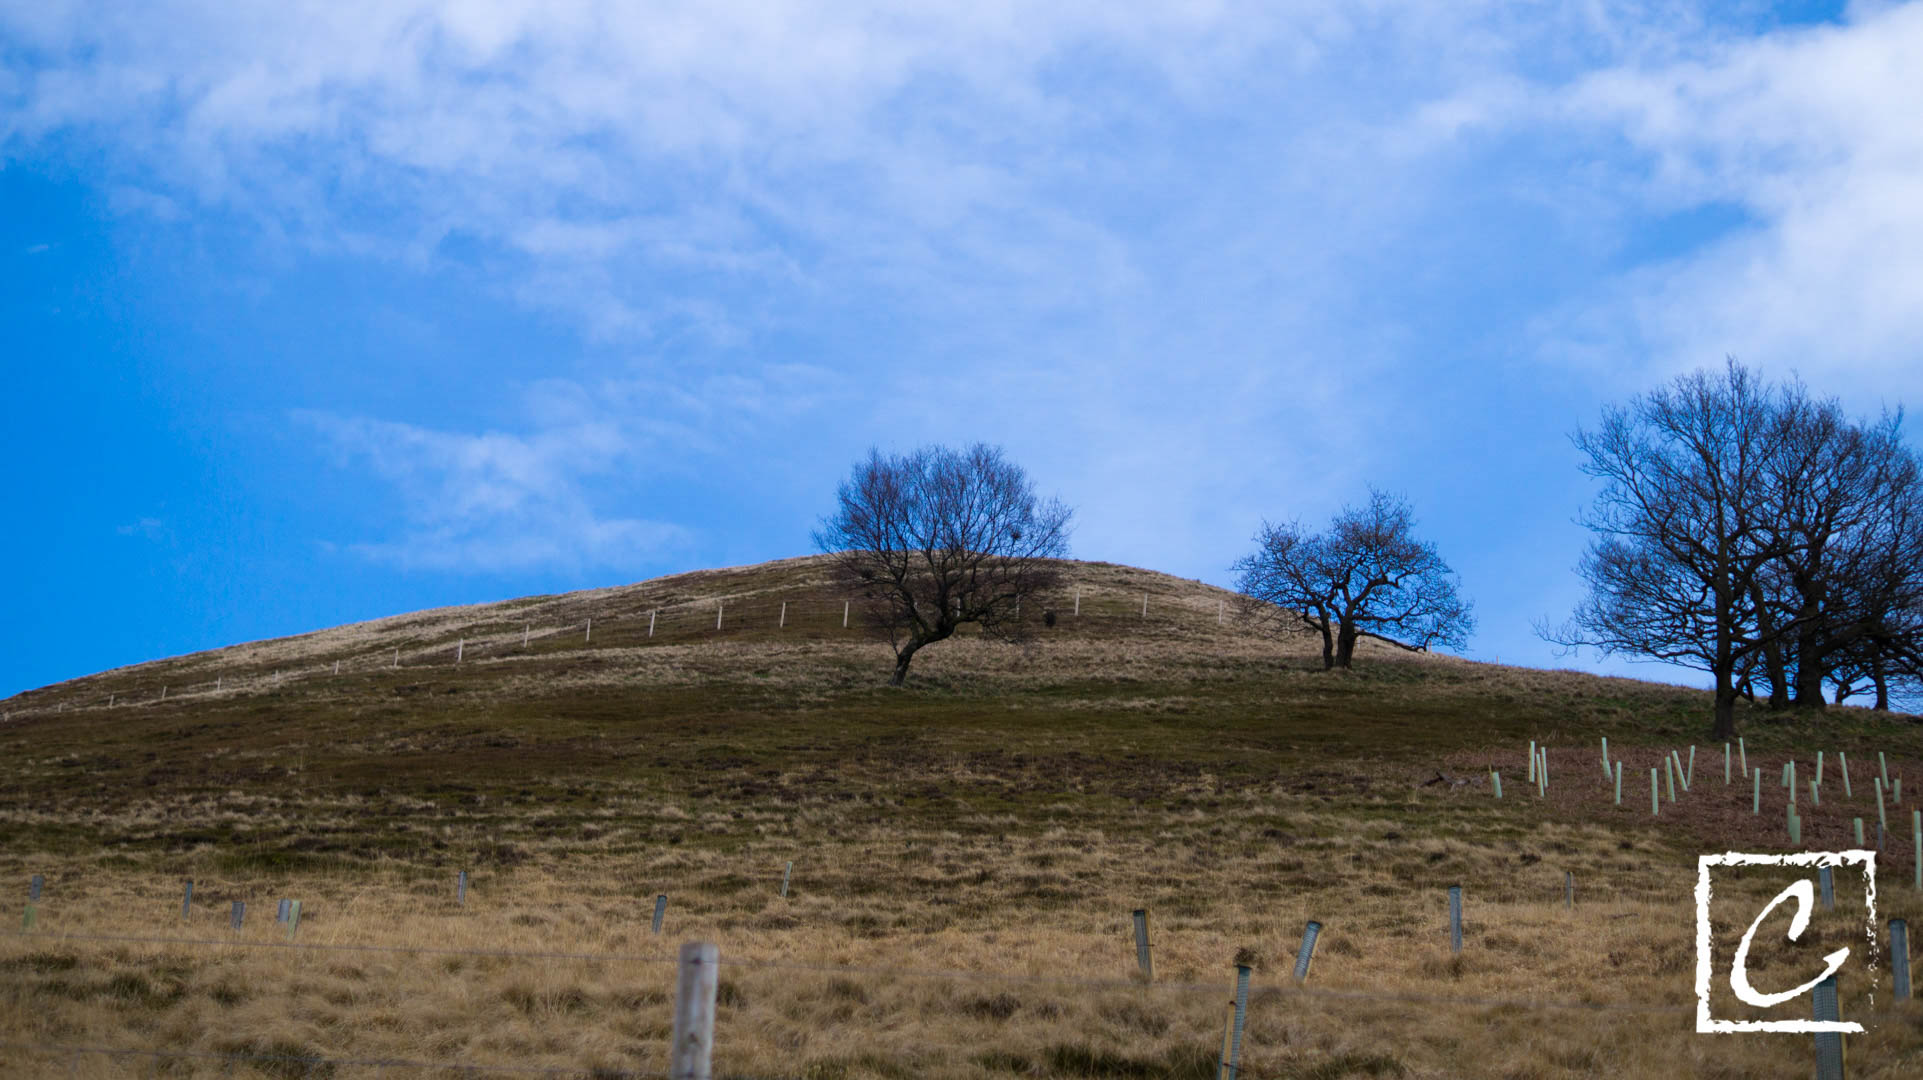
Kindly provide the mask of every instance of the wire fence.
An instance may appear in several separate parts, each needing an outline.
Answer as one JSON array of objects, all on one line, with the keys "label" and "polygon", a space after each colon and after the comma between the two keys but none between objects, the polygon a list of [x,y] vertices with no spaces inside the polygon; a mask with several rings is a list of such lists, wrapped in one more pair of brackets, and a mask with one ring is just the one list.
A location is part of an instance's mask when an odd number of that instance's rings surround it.
[{"label": "wire fence", "polygon": [[[176,683],[165,674],[132,669],[117,674],[126,684],[80,695],[52,687],[20,694],[0,714],[0,723],[71,711],[146,706],[214,696],[244,696],[278,689],[291,682],[544,657],[563,651],[679,644],[770,632],[854,640],[873,637],[858,599],[752,594],[745,598],[721,596],[655,603],[630,598],[608,604],[562,623],[497,616],[430,633],[393,632],[378,646],[333,652],[316,645],[318,659],[286,664],[235,660],[208,679],[200,661]],[[1021,622],[1034,630],[1118,629],[1195,630],[1236,624],[1237,606],[1227,593],[1211,598],[1180,594],[1073,588],[1058,594],[1034,598]]]}]

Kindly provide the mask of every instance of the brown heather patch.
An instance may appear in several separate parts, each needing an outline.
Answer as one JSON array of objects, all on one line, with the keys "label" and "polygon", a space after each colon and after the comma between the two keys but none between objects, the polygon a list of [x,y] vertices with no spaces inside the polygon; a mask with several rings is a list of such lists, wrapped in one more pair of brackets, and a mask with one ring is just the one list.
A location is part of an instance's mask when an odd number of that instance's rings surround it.
[{"label": "brown heather patch", "polygon": [[[1696,789],[1649,819],[1646,768],[1707,729],[1702,694],[1627,680],[1483,665],[1371,647],[1355,672],[1316,672],[1310,641],[1271,642],[1215,620],[1220,590],[1124,567],[1071,563],[1084,610],[1023,649],[963,638],[923,652],[907,693],[884,689],[886,651],[840,623],[819,558],[685,575],[616,589],[428,612],[107,673],[17,698],[0,736],[0,882],[48,876],[35,934],[0,936],[0,1042],[343,1058],[393,1057],[609,1071],[662,1068],[677,943],[713,939],[727,962],[716,1058],[722,1075],[815,1077],[1210,1076],[1233,961],[1257,967],[1245,1056],[1250,1077],[1771,1076],[1808,1068],[1806,1038],[1696,1036],[1690,1014],[1529,1009],[1490,1002],[1538,1000],[1684,1007],[1691,1003],[1694,859],[1701,850],[1783,850],[1782,790],[1766,782],[1763,818],[1721,780],[1720,748],[1699,743]],[[1868,801],[1877,748],[1909,785],[1923,785],[1923,745],[1909,719],[1845,708],[1783,724],[1745,718],[1752,759],[1771,776],[1788,753],[1849,751],[1857,798],[1845,807],[1834,765],[1806,837],[1826,847]],[[1913,1076],[1923,1058],[1923,1013],[1846,982],[1844,1012],[1875,1023],[1849,1046],[1853,1076]],[[1839,878],[1839,913],[1819,914],[1803,944],[1762,947],[1753,967],[1785,979],[1861,933],[1858,894]],[[587,959],[279,949],[274,900],[303,899],[303,944],[593,954]],[[1714,935],[1724,954],[1779,880],[1759,873],[1719,883]],[[1881,866],[1880,914],[1917,919],[1906,844]],[[1157,984],[1135,984],[1127,912],[1145,904],[1155,923]],[[1296,994],[1286,978],[1303,922],[1326,924],[1310,988],[1341,997]],[[107,710],[87,703],[129,698],[231,672],[228,688]],[[1602,734],[1627,761],[1624,807],[1612,806],[1594,747]],[[1527,739],[1550,744],[1552,786],[1542,800],[1522,780]],[[1444,888],[1467,889],[1466,952],[1447,952]],[[11,1075],[63,1074],[71,1060],[0,1049]],[[157,1075],[301,1075],[190,1059]],[[147,1060],[79,1059],[76,1075],[151,1075]],[[236,941],[224,928],[231,899],[248,901],[248,927]],[[648,933],[655,893],[671,895],[666,934]],[[593,641],[537,632],[594,617]],[[178,919],[180,878],[196,879],[194,917]],[[474,873],[466,909],[451,902],[456,869]],[[686,604],[646,639],[646,610]],[[1578,907],[1562,908],[1563,872],[1576,874]],[[796,862],[792,897],[775,896],[786,861]],[[715,597],[739,620],[713,632]],[[1485,777],[1494,764],[1509,790],[1498,803]],[[918,977],[937,970],[1033,979]],[[183,938],[178,944],[101,941],[98,937]],[[380,666],[396,643],[410,667]]]}]

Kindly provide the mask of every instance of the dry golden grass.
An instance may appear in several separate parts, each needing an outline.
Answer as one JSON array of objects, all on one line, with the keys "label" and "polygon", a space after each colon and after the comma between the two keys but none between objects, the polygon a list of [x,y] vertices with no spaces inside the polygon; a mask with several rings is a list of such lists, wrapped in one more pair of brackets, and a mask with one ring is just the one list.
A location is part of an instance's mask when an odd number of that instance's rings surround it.
[{"label": "dry golden grass", "polygon": [[[1767,786],[1764,819],[1699,756],[1697,788],[1652,822],[1645,787],[1631,778],[1619,809],[1601,782],[1594,739],[1606,733],[1631,777],[1704,729],[1702,696],[1669,687],[1370,649],[1356,672],[1315,672],[1309,642],[1261,639],[1216,614],[1221,591],[1124,567],[1073,564],[1085,611],[1024,649],[962,639],[923,652],[907,694],[882,689],[886,652],[840,626],[820,560],[791,560],[588,593],[431,612],[110,673],[33,693],[0,734],[0,881],[47,875],[34,933],[0,937],[0,1061],[15,1075],[152,1075],[154,1060],[42,1054],[19,1044],[171,1050],[158,1076],[299,1075],[305,1058],[428,1061],[611,1072],[664,1067],[676,944],[714,940],[725,962],[716,1062],[722,1076],[840,1077],[1212,1076],[1234,963],[1255,966],[1245,1077],[1783,1076],[1810,1070],[1806,1036],[1697,1036],[1692,1013],[1695,854],[1780,845],[1781,793]],[[1840,710],[1779,725],[1749,719],[1751,759],[1764,769],[1819,747],[1850,751],[1857,799],[1810,812],[1811,839],[1826,843],[1867,806],[1875,749],[1923,784],[1923,747],[1906,718]],[[1873,1026],[1850,1044],[1852,1076],[1899,1077],[1923,1072],[1923,1013],[1850,976],[1843,1011]],[[1839,877],[1839,912],[1820,914],[1802,944],[1760,944],[1757,981],[1790,979],[1863,931],[1860,902]],[[1714,933],[1723,955],[1779,881],[1757,873],[1720,883]],[[1883,918],[1922,916],[1905,853],[1891,853],[1879,901]],[[110,710],[90,702],[231,673],[237,688]],[[1128,911],[1146,905],[1154,918],[1156,980],[1136,981]],[[595,618],[594,640],[518,644],[522,615],[540,626]],[[1552,745],[1549,797],[1523,785],[1523,744],[1532,736]],[[1326,927],[1306,989],[1287,978],[1305,921]],[[403,641],[414,667],[330,672],[334,658],[375,657]],[[1448,952],[1445,887],[1467,891],[1465,952]],[[281,896],[304,901],[296,949],[271,918]],[[675,602],[689,617],[646,638],[645,612]],[[711,601],[724,596],[742,622],[715,635]],[[320,1065],[312,1076],[382,1076],[377,1066]],[[672,897],[662,936],[647,926],[655,893]],[[467,907],[453,904],[455,870],[475,872]],[[179,919],[180,878],[196,879],[194,915]],[[247,929],[226,930],[232,899],[248,901]],[[1504,770],[1507,798],[1491,797],[1487,767]],[[1563,907],[1563,873],[1576,875],[1577,906]],[[228,1053],[268,1055],[233,1069]],[[792,896],[775,895],[792,859]]]}]

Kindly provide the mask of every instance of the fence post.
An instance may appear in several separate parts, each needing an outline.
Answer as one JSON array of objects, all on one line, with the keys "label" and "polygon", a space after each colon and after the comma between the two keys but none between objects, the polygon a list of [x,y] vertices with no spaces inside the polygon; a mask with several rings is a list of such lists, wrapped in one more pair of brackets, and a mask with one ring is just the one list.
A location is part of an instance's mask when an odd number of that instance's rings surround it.
[{"label": "fence post", "polygon": [[181,914],[183,920],[190,918],[191,901],[193,889],[193,883],[192,879],[186,879]]},{"label": "fence post", "polygon": [[235,900],[232,904],[230,916],[230,929],[237,931],[243,928],[245,913],[245,901]]},{"label": "fence post", "polygon": [[1228,1014],[1221,1057],[1218,1068],[1218,1080],[1237,1080],[1239,1073],[1239,1057],[1241,1041],[1246,1022],[1246,1014],[1251,968],[1247,965],[1236,965],[1236,975],[1234,983],[1234,996],[1228,1007]]},{"label": "fence post", "polygon": [[1573,876],[1573,872],[1565,871],[1565,904],[1567,908],[1573,909],[1573,899],[1574,893]]},{"label": "fence post", "polygon": [[278,923],[286,923],[290,916],[290,907],[291,901],[285,898],[281,898],[278,903],[276,919]]},{"label": "fence post", "polygon": [[791,860],[786,863],[780,891],[780,897],[785,899],[788,894],[790,880],[792,872],[793,862]]},{"label": "fence post", "polygon": [[718,975],[718,947],[711,943],[685,943],[680,947],[672,1040],[670,1080],[710,1080]]},{"label": "fence post", "polygon": [[1295,980],[1299,982],[1305,981],[1309,974],[1322,924],[1318,921],[1310,920],[1306,925],[1301,944],[1299,948],[1293,973]]},{"label": "fence post", "polygon": [[41,899],[44,883],[44,875],[36,874],[30,878],[29,897],[29,902],[36,903]]},{"label": "fence post", "polygon": [[1818,872],[1821,902],[1824,910],[1834,910],[1833,872],[1831,866],[1821,866]]},{"label": "fence post", "polygon": [[1138,969],[1145,979],[1153,981],[1153,967],[1149,934],[1149,921],[1148,912],[1146,908],[1133,910],[1132,914]]},{"label": "fence post", "polygon": [[458,872],[457,877],[457,904],[463,907],[465,906],[465,895],[467,890],[468,880],[468,872],[464,869]]},{"label": "fence post", "polygon": [[1906,919],[1893,918],[1889,920],[1894,996],[1896,1000],[1908,1000],[1911,996],[1911,978]]},{"label": "fence post", "polygon": [[656,897],[652,921],[652,932],[657,935],[661,932],[668,898],[666,894],[661,894]]},{"label": "fence post", "polygon": [[1462,947],[1462,891],[1460,885],[1449,886],[1448,893],[1449,915],[1452,953],[1460,954]]},{"label": "fence post", "polygon": [[[1841,1032],[1815,1032],[1816,1073],[1818,1080],[1844,1080],[1844,1050]],[[1813,1018],[1817,1021],[1840,1021],[1836,976],[1831,974],[1816,985],[1813,992]]]}]

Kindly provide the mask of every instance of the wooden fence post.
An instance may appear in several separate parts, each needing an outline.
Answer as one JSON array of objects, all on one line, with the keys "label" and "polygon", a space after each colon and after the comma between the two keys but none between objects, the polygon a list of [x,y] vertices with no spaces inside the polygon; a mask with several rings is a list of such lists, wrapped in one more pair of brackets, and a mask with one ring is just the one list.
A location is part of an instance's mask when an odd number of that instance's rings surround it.
[{"label": "wooden fence post", "polygon": [[670,1080],[710,1080],[715,1006],[718,984],[718,947],[711,943],[685,943],[680,947],[671,1052]]}]

